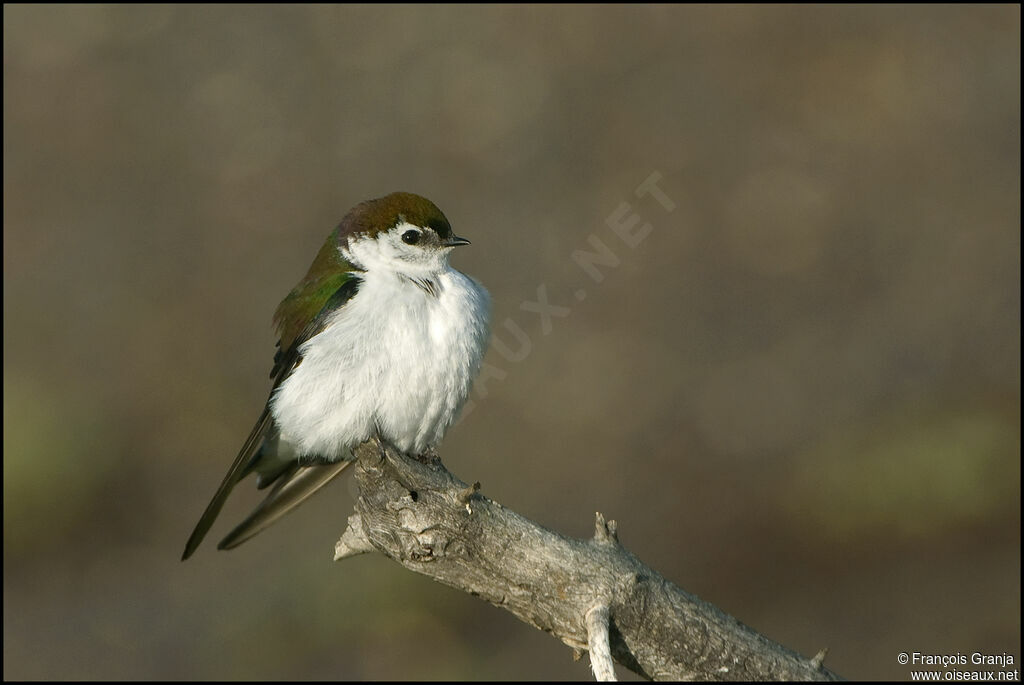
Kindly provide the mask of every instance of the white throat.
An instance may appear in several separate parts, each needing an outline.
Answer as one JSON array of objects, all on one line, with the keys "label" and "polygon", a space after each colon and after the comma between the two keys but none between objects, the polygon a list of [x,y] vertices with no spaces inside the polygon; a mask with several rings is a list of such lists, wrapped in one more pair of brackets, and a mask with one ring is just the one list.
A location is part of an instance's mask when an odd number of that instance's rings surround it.
[{"label": "white throat", "polygon": [[375,238],[365,237],[350,239],[347,246],[341,249],[342,256],[352,264],[367,272],[391,272],[414,279],[430,279],[452,268],[448,265],[448,257],[453,247],[425,248],[404,243],[401,236],[409,230],[423,230],[406,222],[402,222],[387,231],[379,233]]}]

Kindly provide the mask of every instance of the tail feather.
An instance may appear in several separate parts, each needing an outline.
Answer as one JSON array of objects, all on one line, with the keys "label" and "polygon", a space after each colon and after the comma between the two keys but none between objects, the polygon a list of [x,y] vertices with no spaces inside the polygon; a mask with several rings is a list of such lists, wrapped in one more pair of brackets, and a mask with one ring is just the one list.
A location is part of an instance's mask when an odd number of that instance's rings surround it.
[{"label": "tail feather", "polygon": [[269,408],[265,408],[242,448],[235,459],[194,529],[187,543],[182,556],[183,561],[191,556],[207,534],[233,488],[246,473],[250,462],[267,434],[273,430],[273,421],[270,414]]},{"label": "tail feather", "polygon": [[354,462],[349,460],[328,463],[304,465],[296,463],[275,479],[273,487],[260,505],[218,544],[218,549],[230,549],[239,545],[269,526],[301,503],[341,473]]}]

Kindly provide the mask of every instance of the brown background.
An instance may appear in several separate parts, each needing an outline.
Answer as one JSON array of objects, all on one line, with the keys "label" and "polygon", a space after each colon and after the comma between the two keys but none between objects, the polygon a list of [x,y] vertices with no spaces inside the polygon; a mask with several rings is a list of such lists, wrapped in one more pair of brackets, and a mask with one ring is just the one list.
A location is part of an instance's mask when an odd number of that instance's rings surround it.
[{"label": "brown background", "polygon": [[[440,449],[447,466],[497,500],[561,532],[589,536],[595,509],[619,520],[622,542],[664,575],[782,643],[809,655],[828,645],[830,666],[852,678],[907,678],[897,653],[1020,653],[1020,7],[118,7],[4,6],[4,676],[10,678],[586,679],[590,671],[556,641],[486,604],[414,576],[378,556],[331,564],[333,545],[350,510],[351,484],[340,484],[235,552],[218,554],[209,542],[187,565],[178,562],[181,547],[264,402],[273,341],[268,319],[335,223],[355,202],[402,188],[433,198],[472,244],[453,263],[484,281],[494,296],[495,342],[518,346],[505,321],[524,330],[531,345],[517,362],[493,345],[487,360],[501,377],[476,386],[475,406]],[[653,228],[642,244],[628,248],[605,223],[624,201]],[[569,256],[600,238],[621,261],[596,284]],[[570,309],[545,335],[540,317],[520,307],[543,285],[551,302]],[[213,535],[223,534],[257,498],[247,485],[232,501]],[[633,190],[654,171],[676,208],[671,212]]]}]

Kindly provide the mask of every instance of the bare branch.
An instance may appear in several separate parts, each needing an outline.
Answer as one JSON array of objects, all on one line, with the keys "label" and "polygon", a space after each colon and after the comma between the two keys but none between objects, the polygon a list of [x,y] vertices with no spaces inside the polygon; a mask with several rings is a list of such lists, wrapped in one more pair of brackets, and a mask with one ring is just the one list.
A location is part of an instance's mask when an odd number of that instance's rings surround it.
[{"label": "bare branch", "polygon": [[837,676],[822,665],[823,654],[810,660],[771,641],[720,610],[673,585],[619,544],[615,522],[596,514],[594,539],[584,541],[557,534],[490,500],[446,470],[439,460],[417,461],[372,440],[357,449],[356,481],[360,491],[355,513],[335,550],[338,559],[364,552],[369,545],[413,571],[482,598],[514,614],[523,621],[552,634],[574,650],[590,650],[596,676],[609,673],[599,653],[606,638],[612,657],[626,668],[653,680],[839,680]]},{"label": "bare branch", "polygon": [[594,541],[598,544],[618,544],[617,529],[617,523],[613,520],[606,522],[605,517],[599,512],[595,512],[595,530]]},{"label": "bare branch", "polygon": [[348,520],[348,525],[341,538],[336,544],[334,560],[338,561],[345,558],[373,551],[376,549],[366,536],[363,530],[362,521],[358,513],[353,513]]},{"label": "bare branch", "polygon": [[601,682],[616,681],[610,648],[609,633],[609,609],[607,605],[601,604],[590,609],[585,616],[588,638],[588,646],[590,653],[592,670],[596,680]]}]

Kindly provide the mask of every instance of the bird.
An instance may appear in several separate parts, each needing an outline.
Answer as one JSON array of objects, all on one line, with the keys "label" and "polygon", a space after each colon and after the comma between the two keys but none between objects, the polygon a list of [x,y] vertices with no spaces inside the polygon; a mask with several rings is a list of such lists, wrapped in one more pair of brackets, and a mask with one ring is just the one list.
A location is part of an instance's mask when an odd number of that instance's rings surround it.
[{"label": "bird", "polygon": [[273,320],[279,338],[271,372],[272,389],[260,416],[187,541],[181,560],[189,559],[206,536],[234,487],[244,478],[255,473],[257,489],[271,488],[260,504],[217,545],[220,550],[233,548],[260,532],[307,499],[353,463],[352,449],[371,438],[383,439],[408,455],[431,455],[458,416],[481,365],[489,338],[490,297],[483,285],[449,265],[450,252],[470,242],[454,234],[447,218],[433,202],[414,193],[396,192],[355,205],[329,235],[306,274],[277,307]]}]

